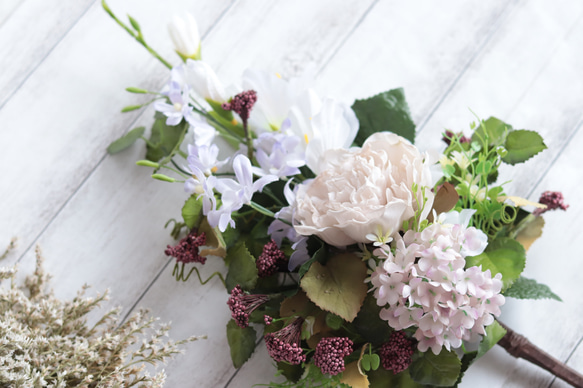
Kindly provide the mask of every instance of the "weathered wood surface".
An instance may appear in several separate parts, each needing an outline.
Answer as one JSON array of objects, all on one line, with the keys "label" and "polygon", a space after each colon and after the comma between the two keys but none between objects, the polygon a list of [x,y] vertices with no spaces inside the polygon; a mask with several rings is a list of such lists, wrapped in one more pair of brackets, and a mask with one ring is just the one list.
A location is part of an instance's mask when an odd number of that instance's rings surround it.
[{"label": "weathered wood surface", "polygon": [[[501,320],[556,357],[583,372],[583,318],[583,262],[576,244],[580,239],[576,221],[583,215],[581,189],[583,98],[583,5],[575,0],[548,1],[425,1],[410,2],[366,0],[276,2],[272,1],[184,0],[110,0],[110,6],[119,16],[129,13],[140,21],[148,41],[166,57],[173,58],[165,26],[173,14],[188,11],[197,17],[203,37],[203,54],[226,83],[234,83],[246,67],[260,68],[290,76],[301,74],[309,66],[316,67],[318,92],[347,102],[403,85],[418,127],[420,148],[438,147],[442,128],[463,130],[475,119],[469,108],[482,118],[494,115],[520,128],[536,129],[544,136],[548,151],[502,176],[512,180],[506,191],[535,200],[545,190],[562,190],[570,207],[567,212],[548,213],[544,236],[530,249],[526,275],[549,285],[565,302],[508,300]],[[3,0],[0,5],[0,160],[0,247],[18,235],[19,247],[5,264],[18,262],[23,273],[33,268],[33,248],[38,243],[45,253],[47,269],[54,275],[53,286],[59,297],[71,297],[83,283],[92,284],[96,290],[112,289],[111,305],[122,305],[127,313],[138,307],[147,307],[164,321],[173,321],[172,337],[179,338],[194,334],[207,334],[210,339],[190,345],[185,353],[167,366],[169,387],[248,387],[273,380],[274,370],[261,343],[252,360],[237,372],[231,365],[224,332],[229,316],[225,303],[227,296],[217,280],[201,287],[197,282],[176,283],[171,276],[172,265],[162,251],[172,240],[163,226],[168,218],[178,216],[184,197],[181,187],[150,180],[148,170],[132,164],[144,155],[141,143],[121,154],[107,157],[105,149],[110,142],[133,127],[152,124],[152,110],[120,114],[120,107],[136,103],[137,97],[122,91],[127,85],[159,89],[167,78],[167,70],[121,30],[103,11],[98,0]],[[564,387],[546,373],[495,348],[476,364],[465,377],[463,387]],[[204,274],[224,269],[218,261],[206,264]]]}]

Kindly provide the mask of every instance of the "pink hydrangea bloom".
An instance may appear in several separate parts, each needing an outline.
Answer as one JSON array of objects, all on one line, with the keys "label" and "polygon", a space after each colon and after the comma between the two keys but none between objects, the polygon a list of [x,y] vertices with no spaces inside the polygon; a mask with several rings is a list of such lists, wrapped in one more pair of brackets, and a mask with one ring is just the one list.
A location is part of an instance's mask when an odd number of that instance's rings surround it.
[{"label": "pink hydrangea bloom", "polygon": [[467,228],[464,221],[460,224],[433,223],[421,232],[409,231],[403,236],[397,236],[391,244],[393,251],[387,245],[377,249],[373,254],[385,259],[373,272],[370,279],[378,305],[383,307],[379,316],[397,331],[410,327],[417,327],[414,337],[418,342],[418,349],[423,352],[430,349],[437,355],[444,346],[448,350],[461,346],[463,340],[474,340],[485,333],[484,327],[492,323],[495,317],[500,314],[500,307],[506,299],[500,294],[502,286],[501,274],[492,277],[490,270],[482,271],[481,267],[472,267],[465,269],[465,257],[481,253],[486,248],[487,238],[483,232],[473,227]]}]

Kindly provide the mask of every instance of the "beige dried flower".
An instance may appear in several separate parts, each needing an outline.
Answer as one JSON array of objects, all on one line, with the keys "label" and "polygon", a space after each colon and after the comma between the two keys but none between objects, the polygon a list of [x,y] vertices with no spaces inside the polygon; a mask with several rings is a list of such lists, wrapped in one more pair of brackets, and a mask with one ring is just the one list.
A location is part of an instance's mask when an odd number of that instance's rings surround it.
[{"label": "beige dried flower", "polygon": [[[42,269],[43,258],[38,247],[36,251],[37,262],[34,274],[26,279],[23,289],[17,287],[14,280],[16,269],[0,268],[0,281],[8,279],[12,285],[0,288],[0,386],[15,387],[133,387],[162,387],[166,378],[163,371],[152,377],[145,370],[145,364],[156,365],[181,352],[178,346],[204,337],[193,337],[179,341],[161,341],[170,329],[169,325],[155,325],[157,319],[147,316],[147,311],[142,310],[128,318],[125,322],[119,323],[119,308],[106,312],[92,328],[87,325],[87,315],[107,299],[107,292],[90,299],[84,296],[88,286],[84,286],[72,301],[63,301],[56,299],[51,291],[45,291],[49,277]],[[13,241],[2,258],[15,246]]]}]

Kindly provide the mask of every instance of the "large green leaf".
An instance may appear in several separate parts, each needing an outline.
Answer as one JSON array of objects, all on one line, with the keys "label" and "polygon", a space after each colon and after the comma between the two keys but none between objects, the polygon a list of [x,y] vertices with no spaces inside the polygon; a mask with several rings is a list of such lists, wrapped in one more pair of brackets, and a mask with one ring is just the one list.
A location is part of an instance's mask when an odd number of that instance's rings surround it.
[{"label": "large green leaf", "polygon": [[182,216],[186,225],[191,229],[199,226],[201,222],[203,217],[202,210],[202,197],[197,199],[197,195],[193,195],[187,199],[182,209]]},{"label": "large green leaf", "polygon": [[476,359],[481,357],[488,351],[497,343],[502,339],[507,332],[496,320],[493,323],[485,328],[486,335],[483,338],[479,345],[477,354]]},{"label": "large green leaf", "polygon": [[560,297],[551,291],[549,287],[546,285],[538,283],[535,280],[526,278],[521,276],[516,280],[512,286],[504,292],[504,296],[520,299],[554,299],[558,301],[563,301]]},{"label": "large green leaf", "polygon": [[158,116],[152,127],[151,134],[147,144],[146,159],[156,162],[160,161],[163,158],[171,155],[178,147],[182,141],[188,127],[188,123],[184,120],[176,126],[170,126],[166,124],[166,118]]},{"label": "large green leaf", "polygon": [[322,309],[334,313],[351,323],[357,315],[367,294],[367,285],[363,282],[367,275],[367,268],[363,261],[353,253],[344,253],[331,257],[324,266],[316,261],[312,265],[301,281],[301,287],[306,293],[309,299]]},{"label": "large green leaf", "polygon": [[381,367],[376,370],[367,372],[368,377],[370,382],[369,388],[386,388],[390,387],[409,388],[421,388],[425,386],[413,381],[409,373],[409,370],[405,370],[395,375],[392,371],[386,370]]},{"label": "large green leaf", "polygon": [[387,322],[381,319],[379,315],[382,308],[377,304],[373,292],[367,294],[362,307],[357,316],[351,324],[351,329],[355,331],[367,341],[376,346],[389,341],[390,336],[393,331],[387,323]]},{"label": "large green leaf", "polygon": [[506,163],[513,165],[524,162],[540,152],[547,148],[541,136],[536,131],[522,130],[517,130],[510,132],[506,139],[504,146],[508,152],[502,159]]},{"label": "large green leaf", "polygon": [[413,362],[409,368],[410,375],[414,381],[420,384],[426,384],[436,386],[442,386],[446,387],[453,386],[457,380],[461,370],[461,362],[457,355],[453,352],[442,349],[439,355],[435,355],[432,351],[428,351],[422,354],[418,359]]},{"label": "large green leaf", "polygon": [[415,125],[412,119],[406,99],[402,88],[398,88],[381,93],[367,99],[355,101],[352,107],[359,121],[360,128],[356,137],[355,142],[360,147],[366,139],[374,133],[384,131],[390,131],[407,139],[413,143],[415,136]]},{"label": "large green leaf", "polygon": [[257,282],[258,276],[257,268],[253,257],[249,252],[243,242],[240,242],[228,251],[227,256],[225,260],[230,263],[229,266],[229,270],[225,280],[227,288],[230,291],[237,285],[246,290],[250,290],[254,288]]},{"label": "large green leaf", "polygon": [[138,139],[144,134],[145,128],[143,127],[138,127],[133,129],[123,136],[113,142],[108,146],[107,151],[110,154],[115,154],[129,147]]},{"label": "large green leaf", "polygon": [[493,278],[498,273],[502,273],[503,291],[511,286],[520,275],[524,269],[526,258],[526,253],[524,247],[517,241],[513,239],[505,237],[501,237],[490,242],[486,249],[482,254],[472,257],[466,257],[466,267],[481,266],[483,271],[490,269]]},{"label": "large green leaf", "polygon": [[232,318],[227,325],[227,338],[230,349],[231,359],[235,368],[240,368],[250,357],[255,350],[256,332],[252,327],[240,328]]},{"label": "large green leaf", "polygon": [[512,130],[512,126],[495,117],[491,117],[481,123],[481,125],[477,127],[472,136],[472,141],[477,141],[480,145],[495,146],[504,144],[507,134]]}]

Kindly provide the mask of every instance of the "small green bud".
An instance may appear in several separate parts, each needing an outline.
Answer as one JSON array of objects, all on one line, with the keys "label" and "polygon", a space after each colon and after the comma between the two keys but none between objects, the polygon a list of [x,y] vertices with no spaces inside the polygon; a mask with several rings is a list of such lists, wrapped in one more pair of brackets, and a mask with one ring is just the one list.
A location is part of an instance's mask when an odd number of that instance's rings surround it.
[{"label": "small green bud", "polygon": [[143,94],[147,94],[149,93],[147,90],[135,87],[127,87],[125,90],[131,93]]},{"label": "small green bud", "polygon": [[172,182],[176,182],[176,179],[173,178],[165,175],[163,174],[154,174],[153,173],[152,178],[159,180],[174,183]]},{"label": "small green bud", "polygon": [[503,146],[499,146],[498,148],[497,146],[496,152],[498,155],[498,156],[502,157],[502,158],[506,156],[508,152]]},{"label": "small green bud", "polygon": [[128,18],[130,22],[130,23],[134,29],[138,32],[142,31],[141,30],[139,23],[132,17],[129,15],[128,14]]},{"label": "small green bud", "polygon": [[144,105],[129,105],[131,106],[127,106],[122,109],[121,112],[124,113],[131,111],[133,111],[141,108]]},{"label": "small green bud", "polygon": [[140,160],[136,162],[136,165],[141,166],[156,168],[158,168],[160,167],[159,163],[154,162],[149,160]]}]

